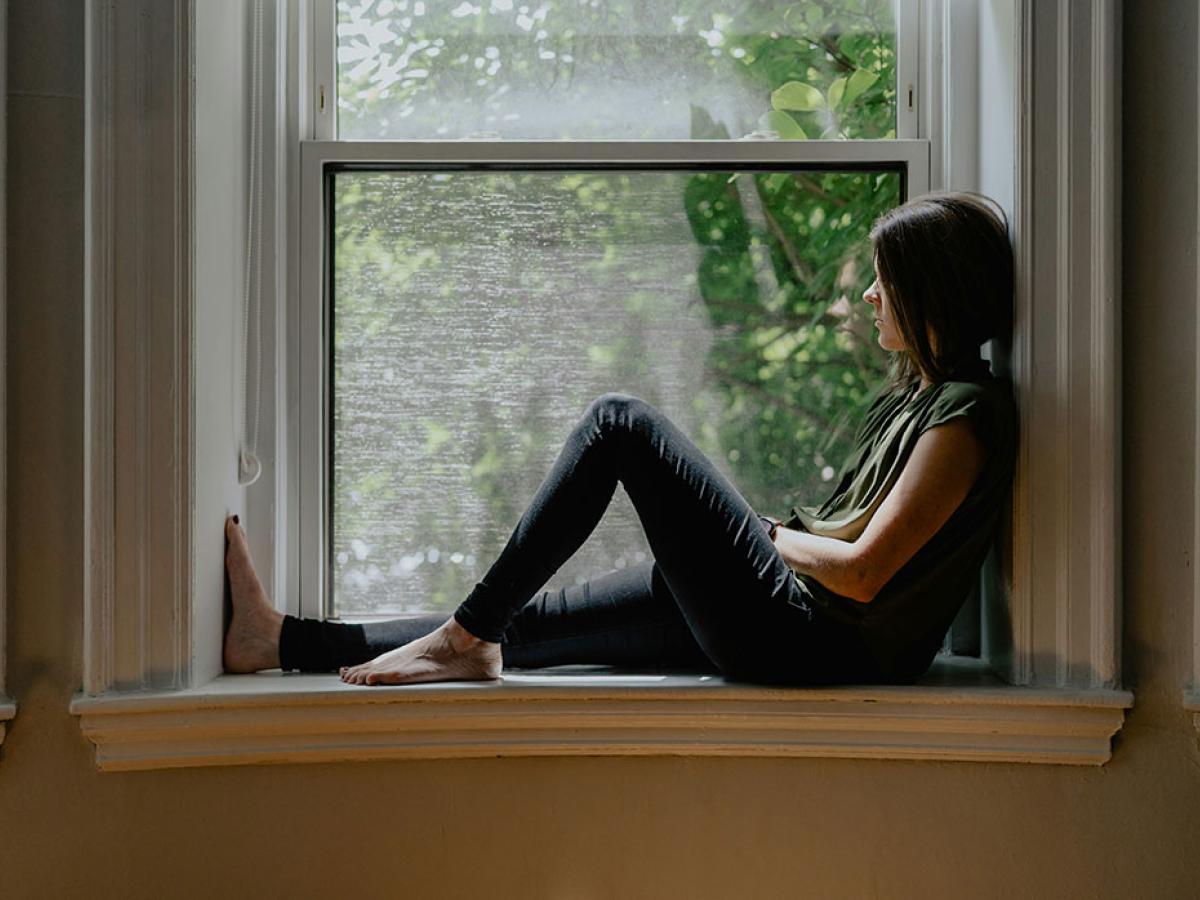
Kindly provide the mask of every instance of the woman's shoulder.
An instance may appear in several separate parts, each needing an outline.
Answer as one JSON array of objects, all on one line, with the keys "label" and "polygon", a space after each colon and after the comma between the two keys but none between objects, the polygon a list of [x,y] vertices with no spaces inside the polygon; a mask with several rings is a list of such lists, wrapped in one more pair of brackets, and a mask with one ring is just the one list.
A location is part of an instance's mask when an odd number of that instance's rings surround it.
[{"label": "woman's shoulder", "polygon": [[1016,413],[1011,382],[1006,378],[993,375],[985,360],[980,360],[984,365],[932,386],[921,411],[922,431],[958,417],[965,417],[972,423],[982,439],[990,446],[1007,443],[1015,437]]},{"label": "woman's shoulder", "polygon": [[993,373],[989,361],[980,358],[958,368],[951,378],[942,381],[930,388],[931,399],[935,398],[944,403],[961,400],[986,400],[999,403],[1012,400],[1012,385],[1008,378],[999,376]]}]

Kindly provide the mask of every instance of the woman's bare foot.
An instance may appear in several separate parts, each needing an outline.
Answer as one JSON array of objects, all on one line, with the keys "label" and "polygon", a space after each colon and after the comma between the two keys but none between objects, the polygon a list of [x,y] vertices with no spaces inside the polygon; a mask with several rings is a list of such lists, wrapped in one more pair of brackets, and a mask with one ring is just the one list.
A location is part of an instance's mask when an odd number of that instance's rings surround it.
[{"label": "woman's bare foot", "polygon": [[502,666],[501,645],[476,638],[452,618],[430,634],[383,654],[368,662],[352,667],[343,667],[340,672],[341,679],[346,683],[371,685],[463,680],[487,680],[499,678]]},{"label": "woman's bare foot", "polygon": [[232,617],[224,639],[223,654],[224,671],[232,673],[248,673],[280,666],[279,651],[279,640],[283,617],[274,607],[258,580],[243,529],[231,516],[225,524],[227,542],[226,563],[232,598]]}]

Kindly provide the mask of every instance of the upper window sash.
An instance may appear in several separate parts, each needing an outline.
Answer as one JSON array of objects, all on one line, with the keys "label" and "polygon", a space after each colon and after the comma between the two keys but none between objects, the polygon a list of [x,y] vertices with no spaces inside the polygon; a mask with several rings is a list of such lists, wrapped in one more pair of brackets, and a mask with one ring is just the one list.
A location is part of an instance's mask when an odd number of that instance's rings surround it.
[{"label": "upper window sash", "polygon": [[[338,140],[338,45],[337,0],[308,0],[304,61],[308,72],[305,101],[307,124],[303,137],[322,141]],[[891,0],[895,55],[895,135],[897,139],[912,139],[921,136],[922,80],[929,75],[920,61],[928,49],[925,44],[930,34],[929,23],[939,0],[902,0]]]}]

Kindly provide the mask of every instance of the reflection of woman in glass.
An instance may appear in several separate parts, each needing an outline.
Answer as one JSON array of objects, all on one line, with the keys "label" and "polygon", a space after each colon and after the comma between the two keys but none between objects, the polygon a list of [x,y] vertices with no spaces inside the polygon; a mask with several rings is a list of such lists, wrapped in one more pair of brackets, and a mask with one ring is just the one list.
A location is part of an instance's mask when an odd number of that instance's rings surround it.
[{"label": "reflection of woman in glass", "polygon": [[[863,295],[874,311],[879,346],[894,354],[891,381],[868,409],[833,494],[820,507],[796,509],[783,524],[757,514],[699,450],[658,411],[634,397],[606,394],[589,405],[496,562],[449,619],[439,615],[358,625],[295,619],[277,612],[259,585],[236,517],[226,525],[233,614],[223,653],[228,672],[277,668],[340,672],[343,680],[360,685],[499,677],[502,666],[535,667],[574,663],[717,670],[736,680],[795,684],[912,681],[927,669],[974,582],[993,538],[1015,464],[1016,418],[1009,388],[978,354],[982,342],[1008,334],[1013,290],[1012,254],[1004,223],[980,197],[966,193],[918,197],[880,218],[872,232],[876,279]],[[628,491],[655,560],[558,591],[542,592],[543,585],[586,539],[602,516],[619,482]]]}]

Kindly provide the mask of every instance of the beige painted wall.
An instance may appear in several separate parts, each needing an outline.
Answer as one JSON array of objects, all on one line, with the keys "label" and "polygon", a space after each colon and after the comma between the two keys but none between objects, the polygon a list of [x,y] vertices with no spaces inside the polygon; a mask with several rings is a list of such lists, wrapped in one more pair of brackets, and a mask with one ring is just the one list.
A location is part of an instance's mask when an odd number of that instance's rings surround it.
[{"label": "beige painted wall", "polygon": [[1193,0],[1128,2],[1125,27],[1124,496],[1125,673],[1137,703],[1117,741],[1114,760],[1101,769],[866,761],[677,759],[532,759],[296,766],[99,775],[67,703],[80,684],[82,457],[82,0],[12,2],[9,98],[9,535],[10,689],[21,708],[0,753],[0,894],[6,898],[290,896],[697,897],[1048,897],[1179,898],[1200,896],[1200,757],[1195,729],[1179,706],[1190,657],[1196,214],[1197,9]]}]

